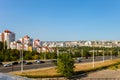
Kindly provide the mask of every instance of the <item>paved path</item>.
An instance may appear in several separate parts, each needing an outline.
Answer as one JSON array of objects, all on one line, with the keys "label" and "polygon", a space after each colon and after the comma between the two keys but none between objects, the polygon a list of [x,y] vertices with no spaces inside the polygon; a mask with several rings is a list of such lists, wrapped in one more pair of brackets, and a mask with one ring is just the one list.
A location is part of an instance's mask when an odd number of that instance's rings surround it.
[{"label": "paved path", "polygon": [[120,80],[120,70],[112,70],[106,69],[108,70],[103,70],[95,72],[92,72],[84,76],[87,76],[84,78],[119,78]]}]

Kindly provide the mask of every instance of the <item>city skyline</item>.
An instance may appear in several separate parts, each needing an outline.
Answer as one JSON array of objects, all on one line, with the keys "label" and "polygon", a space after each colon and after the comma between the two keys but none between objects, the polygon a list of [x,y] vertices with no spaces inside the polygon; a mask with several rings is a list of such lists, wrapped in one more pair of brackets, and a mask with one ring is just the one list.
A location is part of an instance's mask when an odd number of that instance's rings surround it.
[{"label": "city skyline", "polygon": [[42,41],[65,41],[84,40],[120,40],[120,35],[119,37],[120,31],[119,33],[120,25],[119,23],[120,19],[120,10],[119,12],[120,6],[120,1],[118,0],[75,0],[77,1],[69,0],[40,0],[32,1],[34,0],[29,1],[19,0],[21,1],[11,0],[12,1],[6,0],[1,0],[0,3],[0,32],[1,32],[7,29],[12,31],[16,33],[16,40],[24,36],[24,35],[28,35],[33,38],[35,39],[39,39],[38,38]]}]

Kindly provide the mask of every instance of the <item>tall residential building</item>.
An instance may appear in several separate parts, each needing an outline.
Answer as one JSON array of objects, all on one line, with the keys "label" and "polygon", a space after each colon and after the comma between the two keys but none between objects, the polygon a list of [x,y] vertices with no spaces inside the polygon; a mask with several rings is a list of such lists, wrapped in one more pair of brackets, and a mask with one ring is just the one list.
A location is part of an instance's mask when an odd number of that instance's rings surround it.
[{"label": "tall residential building", "polygon": [[15,41],[15,33],[8,30],[6,30],[2,33],[0,33],[0,41],[5,42],[6,42],[8,50],[10,47],[10,43],[14,41]]},{"label": "tall residential building", "polygon": [[0,33],[0,41],[3,42],[4,40],[4,34],[2,33]]},{"label": "tall residential building", "polygon": [[27,35],[25,36],[22,38],[21,38],[18,40],[21,44],[21,48],[24,48],[24,50],[28,51],[26,50],[32,51],[33,41],[34,40]]},{"label": "tall residential building", "polygon": [[19,41],[23,44],[31,45],[32,47],[33,43],[33,39],[28,36],[27,34],[25,37],[24,35],[24,37],[19,39]]},{"label": "tall residential building", "polygon": [[37,47],[41,47],[41,43],[39,39],[35,39],[37,40],[34,40],[33,44],[33,48],[36,49]]}]

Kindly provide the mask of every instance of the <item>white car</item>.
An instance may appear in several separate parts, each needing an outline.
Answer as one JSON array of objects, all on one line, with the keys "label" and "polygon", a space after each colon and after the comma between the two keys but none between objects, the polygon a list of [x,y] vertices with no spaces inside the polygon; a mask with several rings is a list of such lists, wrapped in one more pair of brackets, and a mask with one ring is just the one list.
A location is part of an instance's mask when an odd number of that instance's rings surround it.
[{"label": "white car", "polygon": [[35,60],[36,63],[46,63],[43,61],[39,60]]},{"label": "white car", "polygon": [[13,66],[12,65],[11,63],[10,63],[6,64],[2,65],[5,67]]},{"label": "white car", "polygon": [[77,62],[81,62],[81,58],[77,58]]}]

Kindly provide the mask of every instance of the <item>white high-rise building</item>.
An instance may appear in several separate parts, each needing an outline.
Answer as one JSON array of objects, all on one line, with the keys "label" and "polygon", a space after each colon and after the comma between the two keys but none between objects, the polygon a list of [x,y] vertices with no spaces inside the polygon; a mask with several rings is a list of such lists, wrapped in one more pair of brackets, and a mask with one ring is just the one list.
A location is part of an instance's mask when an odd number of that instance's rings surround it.
[{"label": "white high-rise building", "polygon": [[2,33],[0,33],[0,41],[5,42],[6,42],[7,46],[7,49],[11,48],[10,47],[10,43],[14,41],[15,41],[15,33],[12,32],[8,30],[6,30]]},{"label": "white high-rise building", "polygon": [[33,39],[28,36],[27,34],[25,37],[24,35],[24,37],[19,39],[19,41],[23,44],[31,45],[32,47],[33,43]]},{"label": "white high-rise building", "polygon": [[2,42],[3,41],[2,38],[2,33],[0,33],[0,41]]}]

